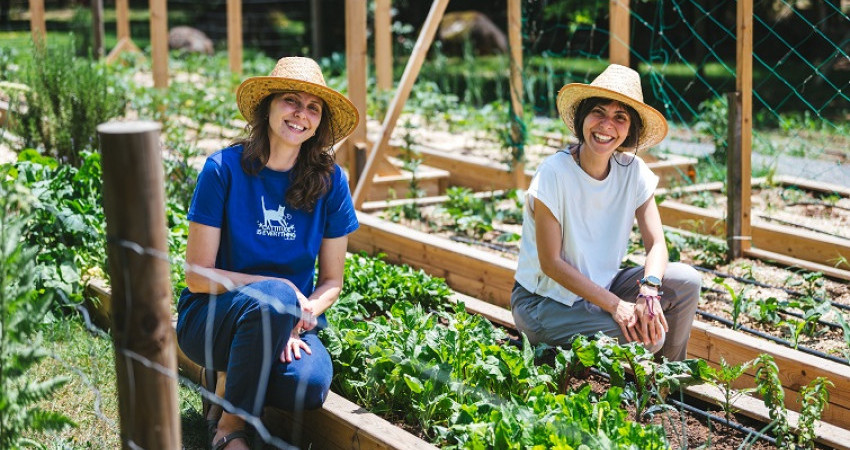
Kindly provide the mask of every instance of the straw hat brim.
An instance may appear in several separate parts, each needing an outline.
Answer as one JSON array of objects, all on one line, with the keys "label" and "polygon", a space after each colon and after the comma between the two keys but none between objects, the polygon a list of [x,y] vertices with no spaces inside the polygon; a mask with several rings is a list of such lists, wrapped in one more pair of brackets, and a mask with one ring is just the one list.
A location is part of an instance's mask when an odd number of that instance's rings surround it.
[{"label": "straw hat brim", "polygon": [[580,131],[575,130],[573,124],[576,111],[579,103],[586,98],[597,97],[609,98],[627,105],[635,109],[640,116],[643,123],[643,128],[639,136],[637,149],[642,150],[656,145],[662,141],[668,132],[668,124],[662,114],[651,106],[615,91],[602,87],[579,83],[571,83],[564,86],[559,92],[557,99],[557,108],[562,119],[570,130],[576,135]]},{"label": "straw hat brim", "polygon": [[274,76],[258,76],[249,78],[242,82],[236,92],[237,103],[238,109],[248,122],[253,121],[253,115],[257,107],[264,98],[272,94],[288,91],[300,91],[309,93],[318,97],[324,101],[326,109],[330,110],[332,119],[331,124],[334,144],[349,135],[359,123],[359,115],[357,109],[350,100],[338,92],[325,86],[306,81]]}]

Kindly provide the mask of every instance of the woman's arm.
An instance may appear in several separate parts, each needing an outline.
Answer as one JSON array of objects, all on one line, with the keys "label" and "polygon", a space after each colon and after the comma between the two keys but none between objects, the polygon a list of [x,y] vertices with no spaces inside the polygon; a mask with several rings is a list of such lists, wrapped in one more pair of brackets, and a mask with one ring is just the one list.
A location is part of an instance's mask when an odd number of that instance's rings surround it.
[{"label": "woman's arm", "polygon": [[318,276],[316,288],[309,298],[310,309],[316,317],[325,311],[337,300],[342,288],[348,236],[344,236],[339,238],[323,239],[319,252],[318,261]]},{"label": "woman's arm", "polygon": [[563,242],[561,225],[546,205],[534,197],[534,216],[536,227],[536,235],[538,256],[543,273],[572,292],[610,313],[630,342],[639,339],[633,327],[636,322],[634,315],[634,305],[624,301],[603,287],[593,282],[561,257],[561,251]]},{"label": "woman's arm", "polygon": [[[653,276],[662,280],[669,258],[663,231],[662,222],[654,197],[652,196],[636,210],[636,218],[647,255],[644,270],[644,277]],[[661,338],[661,329],[668,331],[668,325],[660,304],[659,289],[648,285],[641,285],[640,290],[641,297],[636,300],[635,313],[639,320],[639,332],[653,343]],[[652,303],[651,309],[647,308],[647,299],[651,299]]]},{"label": "woman's arm", "polygon": [[[187,266],[185,275],[187,286],[191,292],[198,293],[220,294],[236,287],[273,278],[268,276],[252,275],[215,268],[215,263],[220,243],[221,235],[221,229],[190,221],[187,243],[186,260]],[[293,283],[286,279],[278,278],[292,286],[300,300],[304,297]]]},{"label": "woman's arm", "polygon": [[654,197],[650,197],[645,203],[638,207],[636,211],[636,217],[647,255],[645,266],[645,272],[644,276],[656,276],[661,280],[666,269],[669,257],[663,232],[662,223],[658,209]]}]

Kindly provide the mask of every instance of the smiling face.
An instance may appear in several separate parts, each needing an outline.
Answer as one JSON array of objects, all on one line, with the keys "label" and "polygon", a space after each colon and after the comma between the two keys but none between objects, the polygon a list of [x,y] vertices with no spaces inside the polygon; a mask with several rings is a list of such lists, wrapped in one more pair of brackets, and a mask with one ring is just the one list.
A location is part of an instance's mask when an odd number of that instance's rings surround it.
[{"label": "smiling face", "polygon": [[324,102],[317,96],[304,92],[286,92],[276,94],[271,102],[269,110],[269,131],[270,143],[273,148],[279,145],[287,147],[299,148],[306,141],[315,135],[322,119],[324,106]]},{"label": "smiling face", "polygon": [[624,143],[629,134],[631,122],[631,117],[625,106],[618,102],[612,101],[608,103],[600,103],[593,106],[585,117],[582,124],[582,136],[587,148],[595,153],[609,156]]}]

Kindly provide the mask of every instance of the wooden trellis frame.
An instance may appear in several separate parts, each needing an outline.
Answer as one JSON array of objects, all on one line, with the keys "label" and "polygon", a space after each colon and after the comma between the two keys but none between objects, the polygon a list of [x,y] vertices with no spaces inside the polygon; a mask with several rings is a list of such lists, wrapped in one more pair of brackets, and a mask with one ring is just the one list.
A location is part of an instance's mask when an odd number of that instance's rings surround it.
[{"label": "wooden trellis frame", "polygon": [[129,52],[139,54],[143,53],[133,41],[130,34],[129,4],[129,0],[115,0],[116,16],[116,26],[117,42],[115,47],[110,51],[106,57],[106,62],[110,64],[115,62],[122,53]]}]

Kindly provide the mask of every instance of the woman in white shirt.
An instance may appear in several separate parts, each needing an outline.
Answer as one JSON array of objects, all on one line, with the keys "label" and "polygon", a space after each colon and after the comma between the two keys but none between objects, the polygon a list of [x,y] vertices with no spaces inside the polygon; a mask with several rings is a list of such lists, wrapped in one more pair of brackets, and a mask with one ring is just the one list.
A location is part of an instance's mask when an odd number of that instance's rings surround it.
[{"label": "woman in white shirt", "polygon": [[[673,361],[686,358],[687,343],[700,291],[701,277],[692,267],[679,263],[669,263],[661,220],[653,195],[659,180],[637,155],[637,151],[659,144],[667,133],[667,123],[661,113],[644,103],[639,76],[633,69],[617,65],[611,65],[590,84],[573,83],[564,86],[558,94],[557,104],[560,116],[580,142],[547,158],[538,169],[527,192],[520,254],[511,301],[512,311],[517,327],[527,335],[531,343],[545,342],[551,345],[568,345],[576,334],[592,336],[599,332],[619,339],[621,343],[637,341]],[[632,227],[636,219],[647,254],[645,266],[620,269]]]}]

